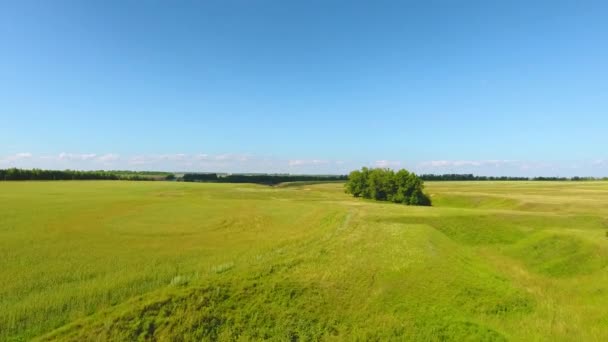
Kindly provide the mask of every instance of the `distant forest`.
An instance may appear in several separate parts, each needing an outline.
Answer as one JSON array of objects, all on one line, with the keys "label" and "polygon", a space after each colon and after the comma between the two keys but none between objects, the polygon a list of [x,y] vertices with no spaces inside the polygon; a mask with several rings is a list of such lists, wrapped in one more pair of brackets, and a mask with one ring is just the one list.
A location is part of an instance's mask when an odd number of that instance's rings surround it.
[{"label": "distant forest", "polygon": [[202,174],[194,173],[188,173],[183,175],[181,180],[187,182],[206,182],[229,183],[253,183],[271,185],[287,182],[306,181],[343,181],[347,180],[347,175],[296,175],[280,174],[276,175],[266,174],[239,174],[219,175],[215,173]]},{"label": "distant forest", "polygon": [[[189,182],[243,183],[253,183],[271,185],[287,182],[306,181],[344,181],[348,180],[348,175],[301,175],[279,174],[229,174],[207,173],[185,173],[181,178],[170,172],[152,171],[99,170],[95,171],[61,170],[26,169],[11,168],[9,169],[0,169],[0,181],[27,180],[153,180],[173,180]],[[440,175],[430,174],[423,174],[418,176],[423,181],[551,181],[577,181],[608,180],[608,177],[601,178],[587,177],[536,177],[532,178],[522,177],[512,177],[478,176],[471,174],[444,174]]]},{"label": "distant forest", "polygon": [[608,177],[601,178],[587,177],[574,177],[570,178],[564,177],[520,177],[498,176],[478,176],[471,174],[444,174],[440,175],[430,174],[423,174],[418,177],[425,181],[531,181],[575,181],[598,180],[608,180]]},{"label": "distant forest", "polygon": [[94,180],[131,180],[135,181],[140,180],[171,180],[176,177],[171,173],[165,172],[143,171],[105,171],[101,170],[95,171],[62,170],[22,169],[12,168],[10,169],[0,169],[0,180],[10,181],[15,180]]}]

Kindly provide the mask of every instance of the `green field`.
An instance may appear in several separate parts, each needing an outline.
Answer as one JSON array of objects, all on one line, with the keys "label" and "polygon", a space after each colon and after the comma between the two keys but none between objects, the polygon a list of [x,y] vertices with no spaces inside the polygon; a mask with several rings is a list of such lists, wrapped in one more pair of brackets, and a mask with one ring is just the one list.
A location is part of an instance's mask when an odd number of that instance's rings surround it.
[{"label": "green field", "polygon": [[97,181],[60,181],[52,182],[0,182],[0,340],[180,340],[421,340],[608,341],[608,182],[427,182],[426,189],[433,201],[433,207],[415,207],[356,199],[344,194],[342,184],[307,184],[279,187],[239,184]]}]

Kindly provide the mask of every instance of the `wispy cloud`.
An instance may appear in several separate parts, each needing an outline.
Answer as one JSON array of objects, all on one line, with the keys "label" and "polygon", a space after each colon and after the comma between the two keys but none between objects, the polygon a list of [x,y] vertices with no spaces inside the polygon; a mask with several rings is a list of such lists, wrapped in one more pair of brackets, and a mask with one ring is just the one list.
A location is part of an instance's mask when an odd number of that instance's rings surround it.
[{"label": "wispy cloud", "polygon": [[109,153],[97,157],[96,160],[103,163],[108,163],[119,160],[120,158],[121,157],[117,154]]},{"label": "wispy cloud", "polygon": [[480,175],[509,176],[604,176],[605,168],[608,167],[608,162],[605,163],[603,159],[599,159],[594,161],[585,160],[573,161],[541,161],[519,160],[441,160],[425,161],[421,162],[416,165],[416,171],[420,173],[471,173]]},{"label": "wispy cloud", "polygon": [[603,168],[608,167],[608,159],[595,159],[592,164],[593,166]]},{"label": "wispy cloud", "polygon": [[18,153],[10,155],[4,157],[0,157],[0,164],[7,164],[19,161],[26,159],[30,159],[34,156],[31,153],[27,152],[21,152],[23,153]]},{"label": "wispy cloud", "polygon": [[244,163],[250,160],[251,156],[240,154],[224,154],[212,155],[203,153],[193,154],[175,153],[177,154],[160,154],[138,155],[127,158],[127,163],[131,165],[161,165],[159,164],[188,166],[190,167],[199,165],[239,163]]},{"label": "wispy cloud", "polygon": [[305,159],[297,159],[295,160],[289,160],[288,162],[289,166],[295,167],[299,166],[320,165],[326,165],[330,162],[326,160],[314,159],[307,160]]},{"label": "wispy cloud", "polygon": [[184,171],[229,172],[269,172],[292,173],[334,173],[347,172],[347,164],[343,161],[336,161],[321,159],[285,159],[234,153],[217,154],[199,153],[191,154],[178,153],[174,154],[160,154],[138,155],[127,157],[120,160],[130,168],[144,169]]},{"label": "wispy cloud", "polygon": [[248,161],[250,157],[246,155],[238,154],[221,154],[213,157],[213,159],[217,160],[218,161],[233,161],[244,162]]},{"label": "wispy cloud", "polygon": [[67,153],[63,152],[58,155],[58,159],[61,160],[68,160],[85,161],[94,159],[94,158],[98,155],[93,153],[89,154],[81,154]]},{"label": "wispy cloud", "polygon": [[498,167],[508,165],[514,165],[520,162],[513,160],[435,160],[433,161],[424,161],[418,164],[419,167],[447,168],[452,167],[464,167],[462,166],[472,167],[491,166]]},{"label": "wispy cloud", "polygon": [[379,161],[375,161],[374,166],[382,168],[397,168],[401,167],[402,163],[400,161],[382,160],[377,160]]}]

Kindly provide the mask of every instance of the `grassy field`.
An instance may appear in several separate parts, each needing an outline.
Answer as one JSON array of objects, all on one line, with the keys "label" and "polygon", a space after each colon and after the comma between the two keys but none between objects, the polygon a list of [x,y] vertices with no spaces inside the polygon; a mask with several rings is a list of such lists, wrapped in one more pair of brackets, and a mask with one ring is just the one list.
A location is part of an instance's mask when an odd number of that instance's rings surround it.
[{"label": "grassy field", "polygon": [[276,187],[241,184],[212,184],[157,182],[86,181],[50,182],[0,182],[0,341],[9,340],[215,340],[422,340],[607,341],[608,333],[608,182],[459,182],[427,183],[434,207],[413,207],[354,199],[343,193],[342,184],[307,184]]}]

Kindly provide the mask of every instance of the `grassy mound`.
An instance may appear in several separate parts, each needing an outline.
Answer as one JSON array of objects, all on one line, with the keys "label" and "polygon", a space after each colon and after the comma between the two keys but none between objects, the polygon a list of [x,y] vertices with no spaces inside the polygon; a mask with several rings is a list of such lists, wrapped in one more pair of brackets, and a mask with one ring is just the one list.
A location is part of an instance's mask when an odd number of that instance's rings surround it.
[{"label": "grassy mound", "polygon": [[510,251],[512,255],[524,261],[529,268],[537,272],[551,276],[560,277],[572,276],[592,273],[602,269],[608,266],[608,253],[596,245],[573,236],[547,233],[543,233],[533,237],[519,244]]}]

